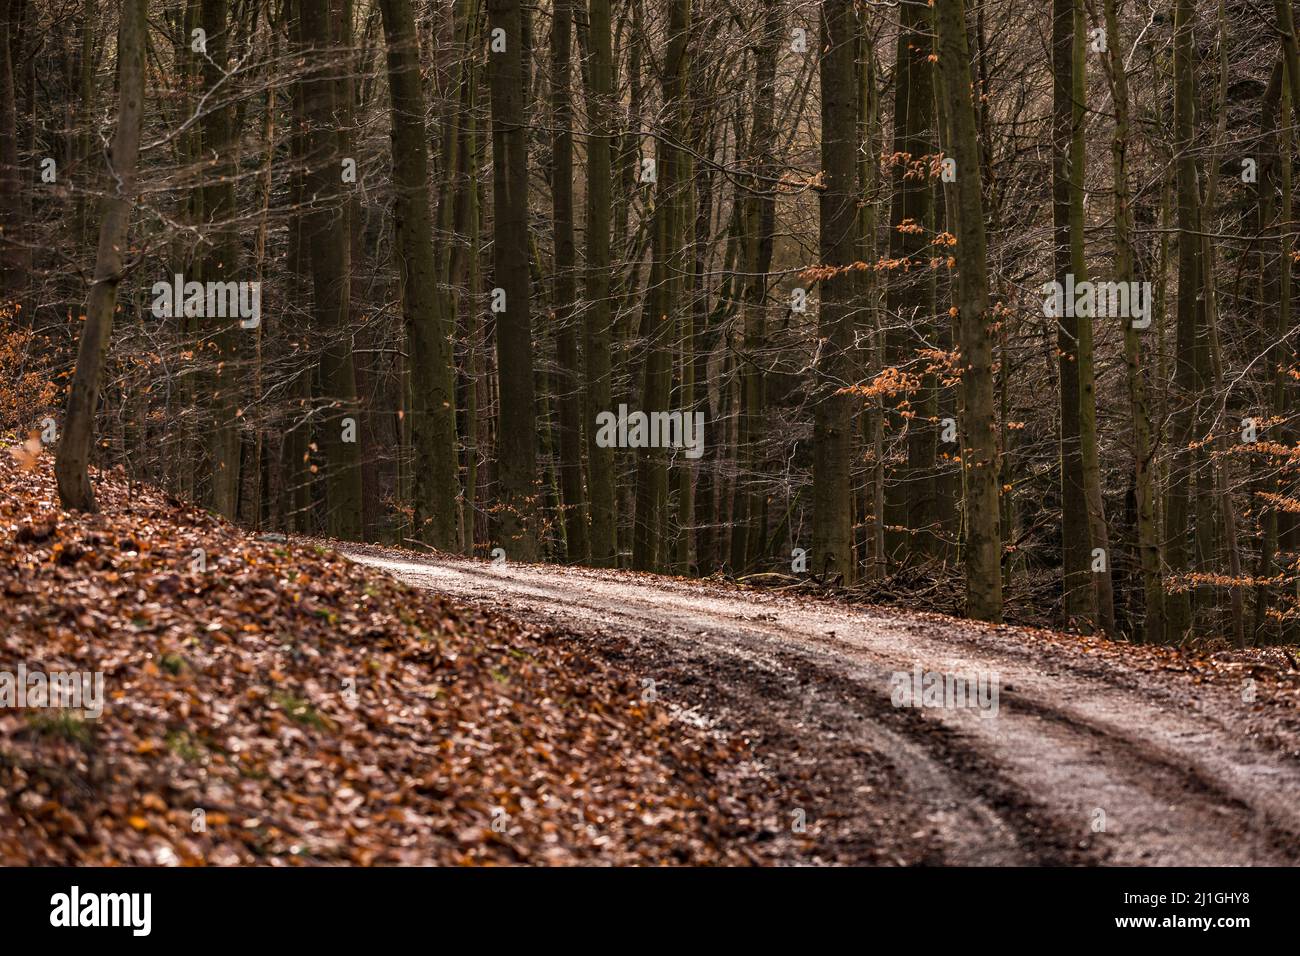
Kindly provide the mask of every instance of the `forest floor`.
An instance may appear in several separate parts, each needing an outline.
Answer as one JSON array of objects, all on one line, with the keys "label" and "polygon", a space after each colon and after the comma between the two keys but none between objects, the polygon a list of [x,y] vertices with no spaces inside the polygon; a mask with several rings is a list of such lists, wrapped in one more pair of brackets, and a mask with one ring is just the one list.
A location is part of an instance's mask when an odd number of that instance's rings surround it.
[{"label": "forest floor", "polygon": [[[341,546],[356,560],[437,593],[554,630],[575,653],[632,669],[685,734],[698,727],[745,743],[745,786],[763,789],[774,779],[785,801],[785,824],[773,838],[779,860],[825,863],[1232,865],[1300,863],[1300,672],[1292,649],[1197,651],[1128,644],[1073,634],[973,623],[935,614],[862,606],[717,582],[568,567],[492,563],[447,556],[425,557],[378,547]],[[996,717],[975,707],[894,707],[894,674],[921,672],[997,678]]]},{"label": "forest floor", "polygon": [[[49,456],[0,454],[0,864],[580,864],[585,863],[716,864],[780,862],[796,852],[769,837],[779,828],[785,799],[774,780],[746,774],[743,742],[674,721],[666,709],[649,705],[631,668],[592,654],[553,631],[406,585],[316,543],[252,534],[197,508],[113,474],[97,476],[98,515],[62,511],[57,502]],[[32,674],[102,675],[103,696],[78,701],[15,697],[15,680],[35,690]]]},{"label": "forest floor", "polygon": [[[251,533],[193,506],[111,474],[96,477],[100,514],[69,513],[58,507],[48,458],[0,455],[0,864],[377,864],[1296,863],[1300,854],[1300,669],[1285,649],[1186,653],[734,586],[615,571],[503,564]],[[997,709],[893,707],[893,674],[914,670],[997,677]],[[4,699],[21,673],[101,675],[103,709]]]}]

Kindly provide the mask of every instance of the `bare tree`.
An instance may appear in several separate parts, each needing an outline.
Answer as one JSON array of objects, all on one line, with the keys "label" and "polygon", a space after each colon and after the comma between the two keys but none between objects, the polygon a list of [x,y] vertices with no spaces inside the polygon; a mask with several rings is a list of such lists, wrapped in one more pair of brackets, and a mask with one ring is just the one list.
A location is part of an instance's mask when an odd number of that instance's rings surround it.
[{"label": "bare tree", "polygon": [[96,264],[72,383],[69,391],[62,438],[57,454],[55,469],[61,502],[65,507],[86,511],[97,510],[88,473],[89,458],[95,432],[95,417],[111,338],[119,286],[122,282],[131,213],[134,206],[142,121],[144,113],[144,68],[146,37],[146,0],[125,0],[118,36],[119,96],[118,123],[109,155],[109,190],[101,205],[101,221]]}]

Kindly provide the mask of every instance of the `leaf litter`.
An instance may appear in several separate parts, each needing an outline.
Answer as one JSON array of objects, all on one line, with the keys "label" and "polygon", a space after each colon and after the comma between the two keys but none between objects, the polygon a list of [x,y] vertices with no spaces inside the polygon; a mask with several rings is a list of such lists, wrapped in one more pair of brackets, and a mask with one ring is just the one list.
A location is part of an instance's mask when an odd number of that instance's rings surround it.
[{"label": "leaf litter", "polygon": [[0,709],[0,863],[85,865],[766,864],[778,798],[750,773],[740,793],[733,770],[753,758],[743,743],[643,701],[636,673],[566,641],[562,633],[530,627],[405,585],[310,542],[268,540],[115,472],[95,477],[100,514],[71,513],[59,507],[50,462],[0,458],[0,671],[103,672],[105,698],[100,716],[34,707]]}]

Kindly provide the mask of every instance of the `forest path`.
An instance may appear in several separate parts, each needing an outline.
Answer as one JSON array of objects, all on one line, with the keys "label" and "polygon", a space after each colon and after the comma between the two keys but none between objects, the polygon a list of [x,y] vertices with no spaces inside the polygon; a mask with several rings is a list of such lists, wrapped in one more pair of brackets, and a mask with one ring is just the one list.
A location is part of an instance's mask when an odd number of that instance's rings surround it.
[{"label": "forest path", "polygon": [[[1293,740],[1254,741],[1242,730],[1249,707],[1227,689],[1203,687],[1185,676],[1118,667],[1068,643],[1031,640],[1026,632],[919,614],[652,575],[547,565],[493,564],[457,557],[413,558],[403,553],[345,546],[348,557],[383,569],[405,582],[544,626],[631,666],[677,718],[701,722],[749,742],[754,773],[797,795],[783,828],[765,837],[787,842],[790,862],[998,864],[1258,865],[1300,863],[1300,751]],[[896,707],[891,700],[894,674],[922,671],[997,681],[997,707]]]}]

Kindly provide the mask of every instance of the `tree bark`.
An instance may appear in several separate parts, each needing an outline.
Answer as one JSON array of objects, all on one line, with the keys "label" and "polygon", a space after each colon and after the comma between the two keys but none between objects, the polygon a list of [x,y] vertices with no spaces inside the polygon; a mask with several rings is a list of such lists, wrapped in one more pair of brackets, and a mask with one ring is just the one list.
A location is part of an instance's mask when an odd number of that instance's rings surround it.
[{"label": "tree bark", "polygon": [[939,43],[939,74],[950,113],[952,157],[956,160],[957,300],[963,405],[962,459],[965,489],[963,498],[966,533],[964,545],[968,616],[997,623],[1002,619],[1000,508],[989,306],[980,150],[971,93],[970,58],[962,0],[936,0],[936,25]]},{"label": "tree bark", "polygon": [[[670,263],[680,259],[679,223],[681,206],[677,191],[685,186],[681,171],[684,120],[690,14],[690,0],[667,0],[667,41],[662,70],[662,94],[667,125],[662,135],[655,138],[656,187],[652,224],[652,262],[642,320],[646,349],[640,410],[648,414],[670,411],[672,366],[670,349],[679,285]],[[666,525],[668,498],[667,450],[661,447],[642,447],[637,454],[636,512],[633,539],[633,567],[638,570],[659,571],[668,557],[663,532]]]},{"label": "tree bark", "polygon": [[845,267],[853,263],[857,193],[856,184],[857,121],[854,8],[850,0],[822,0],[820,58],[823,186],[820,196],[820,267],[835,272],[821,280],[817,348],[814,372],[813,494],[814,498],[812,568],[818,577],[848,586],[857,578],[851,530],[852,516],[850,470],[853,437],[851,396],[840,391],[852,383],[853,363],[849,351],[853,344],[852,277]]},{"label": "tree bark", "polygon": [[[1195,0],[1176,0],[1174,30],[1174,158],[1176,174],[1178,251],[1178,294],[1172,424],[1173,453],[1171,461],[1165,527],[1167,564],[1171,575],[1184,575],[1190,570],[1189,523],[1192,477],[1198,455],[1190,447],[1196,436],[1202,388],[1200,365],[1196,354],[1200,346],[1199,310],[1201,257],[1199,196],[1193,147],[1195,106],[1193,73],[1195,53],[1192,34],[1195,18]],[[1192,627],[1190,598],[1184,584],[1168,596],[1166,641],[1180,642]]]},{"label": "tree bark", "polygon": [[886,301],[888,319],[884,363],[915,374],[917,386],[888,396],[887,422],[905,446],[905,461],[888,469],[884,507],[885,537],[890,565],[901,565],[926,546],[934,514],[934,465],[937,452],[935,415],[935,379],[917,355],[917,343],[928,342],[935,310],[934,270],[930,268],[934,208],[930,158],[935,155],[934,67],[931,62],[931,13],[922,4],[908,3],[899,5],[899,31],[896,50],[894,126],[894,196],[891,210],[890,259],[900,265],[889,279]]},{"label": "tree bark", "polygon": [[[1127,318],[1124,325],[1124,345],[1130,411],[1132,419],[1132,447],[1136,501],[1136,537],[1144,600],[1145,621],[1140,635],[1150,642],[1162,641],[1164,633],[1164,602],[1160,548],[1155,519],[1154,494],[1151,465],[1153,451],[1145,371],[1142,365],[1141,331]],[[1135,276],[1132,236],[1133,222],[1128,166],[1129,120],[1129,94],[1118,23],[1118,0],[1105,0],[1104,13],[1107,42],[1107,63],[1115,114],[1115,126],[1112,142],[1112,163],[1115,251],[1115,281],[1127,285]]]},{"label": "tree bark", "polygon": [[[1060,412],[1060,457],[1062,509],[1063,609],[1067,622],[1090,627],[1096,614],[1095,591],[1090,572],[1092,547],[1085,482],[1080,394],[1080,319],[1062,300],[1058,325],[1057,347],[1059,362]],[[1077,0],[1054,0],[1052,38],[1053,106],[1053,221],[1055,280],[1064,289],[1068,276],[1082,265],[1082,170],[1074,161],[1083,159],[1076,127],[1081,112],[1075,104],[1075,33]]]},{"label": "tree bark", "polygon": [[590,531],[591,563],[598,567],[613,567],[616,555],[616,534],[614,448],[602,448],[596,444],[595,418],[601,411],[612,411],[611,374],[610,244],[612,131],[610,118],[612,87],[611,13],[609,0],[590,0],[588,13],[591,56],[587,94],[585,100],[589,129],[587,148],[586,249],[584,346],[587,386],[586,425],[591,522]]},{"label": "tree bark", "polygon": [[500,540],[511,559],[530,561],[537,556],[536,530],[533,521],[537,494],[537,439],[530,299],[527,143],[526,64],[530,52],[525,33],[521,0],[488,0],[489,31],[504,40],[505,51],[488,53],[492,132],[493,174],[493,258],[495,287],[505,292],[505,310],[495,315],[500,399],[498,481]]},{"label": "tree bark", "polygon": [[14,71],[16,50],[18,46],[15,12],[22,7],[10,0],[5,0],[0,9],[0,305],[20,303],[27,289],[31,260],[29,238],[24,233],[23,176],[19,166],[16,92]]},{"label": "tree bark", "polygon": [[[1279,239],[1278,329],[1285,330],[1291,329],[1294,302],[1293,255],[1294,242],[1290,228],[1281,228]],[[1279,516],[1278,542],[1280,552],[1293,562],[1300,553],[1300,516],[1288,511]],[[1280,162],[1280,217],[1281,221],[1294,223],[1297,218],[1294,196],[1293,170],[1290,163]],[[1295,124],[1282,122],[1280,126],[1279,155],[1286,158],[1295,155],[1296,145]],[[1284,617],[1280,638],[1282,643],[1289,644],[1300,642],[1300,617],[1294,614]],[[1293,382],[1284,381],[1279,407],[1284,408],[1289,418],[1295,402],[1296,388]],[[1293,93],[1294,86],[1289,83],[1282,95],[1281,115],[1285,116],[1289,106],[1293,112],[1300,98]],[[1290,601],[1300,603],[1300,576],[1294,576],[1288,597]],[[1299,435],[1294,423],[1288,423],[1283,432],[1285,441],[1294,445]],[[1290,345],[1284,356],[1288,369],[1295,358],[1295,347]],[[1288,79],[1296,77],[1298,71],[1287,65]]]},{"label": "tree bark", "polygon": [[405,330],[411,361],[411,426],[414,455],[413,498],[415,537],[444,551],[458,548],[455,404],[452,382],[451,324],[441,306],[430,209],[428,142],[415,21],[409,0],[379,0],[386,39],[392,122],[395,242]]},{"label": "tree bark", "polygon": [[[1115,631],[1111,552],[1101,485],[1096,406],[1093,316],[1077,323],[1077,355],[1079,386],[1079,438],[1090,547],[1088,558],[1096,611],[1096,625],[1104,634],[1113,635]],[[1085,245],[1084,184],[1086,170],[1085,125],[1087,115],[1085,33],[1082,3],[1076,0],[1074,18],[1072,86],[1073,116],[1070,148],[1071,230],[1071,258],[1076,284],[1087,279]]]},{"label": "tree bark", "polygon": [[765,374],[767,288],[773,253],[775,220],[774,156],[775,73],[784,12],[777,0],[765,0],[761,39],[755,54],[753,117],[748,160],[751,173],[741,215],[744,284],[743,293],[743,352],[741,356],[741,416],[739,421],[738,464],[735,483],[730,564],[734,573],[740,574],[759,558],[766,532],[766,498],[761,483],[765,480],[762,456],[765,437]]},{"label": "tree bark", "polygon": [[62,506],[88,512],[97,509],[88,473],[89,459],[94,436],[95,417],[111,336],[118,289],[121,281],[136,179],[144,101],[146,26],[146,0],[124,0],[118,38],[119,92],[119,117],[109,158],[112,186],[103,199],[96,266],[63,425],[63,435],[56,455],[55,472]]},{"label": "tree bark", "polygon": [[[344,540],[362,537],[362,480],[360,446],[360,427],[350,333],[347,324],[350,308],[350,230],[341,174],[344,138],[343,79],[350,67],[351,50],[338,50],[331,32],[331,0],[302,0],[302,33],[308,52],[310,70],[304,80],[304,102],[308,126],[307,188],[312,204],[306,223],[306,240],[311,259],[314,331],[320,344],[320,375],[326,412],[318,429],[325,466],[326,532]],[[356,440],[349,441],[344,429],[351,420]]]},{"label": "tree bark", "polygon": [[1274,8],[1278,31],[1281,35],[1283,52],[1286,68],[1286,81],[1288,85],[1290,102],[1296,124],[1300,126],[1300,42],[1292,0],[1274,0]]},{"label": "tree bark", "polygon": [[564,519],[567,560],[586,564],[589,556],[586,503],[582,470],[582,394],[576,311],[577,294],[573,194],[573,146],[571,88],[572,4],[578,0],[555,0],[552,40],[552,117],[553,135],[552,196],[554,243],[554,316],[557,340],[559,436],[561,497]]},{"label": "tree bark", "polygon": [[[201,19],[207,34],[206,54],[202,59],[203,88],[214,97],[201,120],[204,159],[208,159],[208,169],[202,190],[204,215],[211,236],[210,251],[202,265],[203,281],[225,282],[240,281],[240,241],[234,226],[230,224],[237,214],[235,188],[237,167],[231,92],[225,83],[230,25],[228,0],[202,0]],[[212,471],[212,505],[217,512],[232,520],[237,516],[240,485],[240,436],[237,418],[238,409],[240,329],[238,318],[203,317],[199,327],[202,338],[210,336],[216,348],[216,363],[212,384],[212,408],[214,420],[209,440]]]}]

